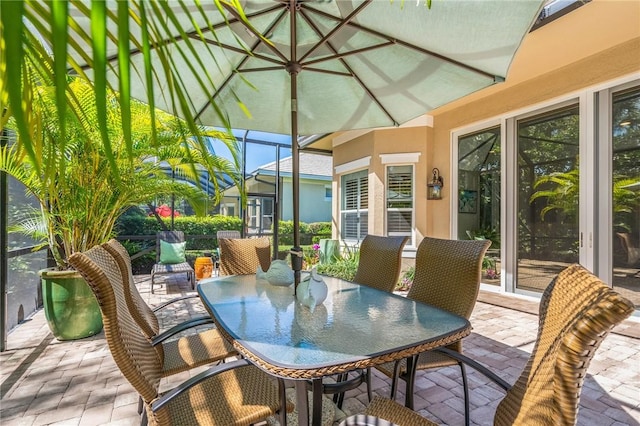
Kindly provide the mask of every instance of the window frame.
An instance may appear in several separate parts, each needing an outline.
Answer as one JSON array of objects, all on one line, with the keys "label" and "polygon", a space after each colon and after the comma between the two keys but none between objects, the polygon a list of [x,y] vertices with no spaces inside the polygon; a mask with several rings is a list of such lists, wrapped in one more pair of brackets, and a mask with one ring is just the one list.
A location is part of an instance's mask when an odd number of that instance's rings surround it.
[{"label": "window frame", "polygon": [[[356,243],[362,241],[369,231],[368,219],[369,217],[369,172],[368,168],[357,170],[351,170],[347,173],[340,175],[340,194],[339,217],[339,237],[346,242],[351,242]],[[350,177],[357,182],[357,205],[355,209],[345,209],[346,193],[346,180]],[[347,236],[344,228],[345,224],[344,214],[355,213],[358,220],[358,224],[355,237],[351,235]],[[366,179],[366,208],[361,208],[363,199],[362,186],[362,179]],[[362,218],[363,212],[365,218],[364,223],[366,227],[364,234],[362,231],[363,223]]]},{"label": "window frame", "polygon": [[[384,216],[385,235],[390,236],[408,236],[409,240],[405,246],[415,247],[416,221],[415,209],[416,203],[416,189],[415,180],[416,168],[414,163],[409,163],[403,162],[401,163],[389,163],[385,164],[385,191],[384,206],[385,218]],[[411,195],[410,197],[411,207],[407,208],[389,207],[389,187],[390,169],[394,167],[410,167],[410,176],[409,183],[411,186]],[[402,232],[393,232],[389,231],[389,226],[390,212],[403,212],[410,211],[411,213],[409,234]]]}]

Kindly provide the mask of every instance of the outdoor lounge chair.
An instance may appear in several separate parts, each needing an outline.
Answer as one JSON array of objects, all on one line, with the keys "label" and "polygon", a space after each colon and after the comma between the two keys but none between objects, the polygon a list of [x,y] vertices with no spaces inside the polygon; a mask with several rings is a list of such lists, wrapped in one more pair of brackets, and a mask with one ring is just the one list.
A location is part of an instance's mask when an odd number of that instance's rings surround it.
[{"label": "outdoor lounge chair", "polygon": [[[432,305],[467,318],[471,315],[477,299],[481,277],[482,259],[492,241],[486,240],[447,240],[426,237],[419,245],[416,256],[415,277],[407,298]],[[465,373],[464,364],[441,353],[430,351],[420,354],[415,361],[415,367],[412,372],[408,370],[406,360],[394,363],[386,363],[376,368],[392,379],[391,399],[395,399],[398,378],[402,378],[406,384],[405,405],[413,409],[413,394],[416,370],[421,370],[456,365],[460,365],[464,390],[466,424],[469,425],[469,407],[468,386]],[[462,342],[459,341],[447,347],[457,352],[462,352]]]},{"label": "outdoor lounge chair", "polygon": [[85,278],[95,295],[102,313],[106,340],[115,362],[125,377],[141,396],[146,408],[143,423],[148,419],[150,425],[173,425],[202,424],[226,426],[257,423],[278,412],[283,423],[285,410],[280,410],[281,401],[285,401],[284,384],[279,380],[277,386],[272,378],[245,360],[239,360],[213,367],[191,378],[163,395],[158,392],[160,380],[163,376],[163,366],[161,358],[151,343],[142,333],[127,307],[120,270],[113,257],[103,248],[98,245],[85,253],[76,253],[69,257],[70,264]]},{"label": "outdoor lounge chair", "polygon": [[222,238],[218,240],[220,251],[220,275],[242,275],[255,274],[259,265],[263,271],[268,271],[271,261],[271,249],[269,237],[259,237],[261,238],[237,239],[230,239]]},{"label": "outdoor lounge chair", "polygon": [[[494,425],[576,425],[579,401],[582,386],[590,363],[597,349],[613,327],[631,315],[635,305],[617,293],[580,265],[575,264],[560,272],[543,293],[539,309],[539,326],[535,346],[523,371],[513,387],[483,365],[455,351],[448,349],[436,350],[470,366],[486,376],[507,392],[506,396],[498,405],[494,419]],[[400,424],[413,424],[396,420],[402,409],[385,401],[381,411],[372,403],[366,413]]]},{"label": "outdoor lounge chair", "polygon": [[162,255],[161,247],[163,241],[172,244],[185,242],[184,233],[181,231],[162,231],[157,233],[156,244],[156,263],[153,265],[151,273],[151,293],[154,294],[154,289],[155,279],[157,275],[185,274],[191,284],[191,288],[195,290],[195,272],[193,268],[186,260],[173,263],[161,263]]}]

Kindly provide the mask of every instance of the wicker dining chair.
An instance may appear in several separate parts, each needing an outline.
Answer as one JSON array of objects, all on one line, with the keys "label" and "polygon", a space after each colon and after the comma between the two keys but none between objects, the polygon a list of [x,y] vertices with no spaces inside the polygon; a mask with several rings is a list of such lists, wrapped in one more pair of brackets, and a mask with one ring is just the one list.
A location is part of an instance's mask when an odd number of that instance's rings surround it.
[{"label": "wicker dining chair", "polygon": [[265,420],[269,416],[277,413],[284,423],[284,410],[280,410],[280,401],[285,401],[284,384],[279,380],[277,386],[272,378],[245,360],[240,360],[218,365],[202,372],[161,396],[158,391],[160,381],[164,374],[162,361],[157,351],[142,333],[127,307],[120,269],[111,255],[103,247],[97,246],[84,253],[74,253],[69,259],[70,264],[85,278],[95,295],[102,313],[106,340],[114,360],[124,376],[137,391],[145,402],[145,416],[142,423],[148,421],[152,425],[180,425],[193,424],[226,426],[251,424]]},{"label": "wicker dining chair", "polygon": [[243,275],[256,274],[257,268],[260,265],[263,271],[268,271],[271,261],[271,250],[270,239],[266,237],[258,238],[230,239],[222,238],[218,240],[220,251],[220,275]]},{"label": "wicker dining chair", "polygon": [[[402,250],[408,240],[407,236],[378,236],[369,234],[363,240],[359,250],[359,260],[354,282],[388,292],[392,292],[397,285],[401,270],[402,262]],[[344,400],[344,392],[342,388],[348,377],[346,372],[337,377],[337,385],[325,384],[324,389],[326,393],[334,393],[334,401],[340,409]],[[359,377],[353,380],[353,387],[366,381],[369,400],[372,401],[371,378],[371,372],[369,368],[364,371],[357,371]]]},{"label": "wicker dining chair", "polygon": [[125,248],[117,240],[113,239],[101,246],[114,258],[120,271],[122,279],[123,292],[127,306],[133,318],[145,336],[158,351],[163,362],[163,376],[167,376],[191,369],[196,367],[221,361],[237,354],[232,345],[223,338],[217,330],[211,329],[197,333],[187,335],[176,340],[167,340],[180,333],[194,327],[205,325],[214,323],[209,315],[198,316],[185,321],[165,331],[160,334],[159,322],[155,312],[171,303],[182,301],[189,298],[198,297],[197,295],[186,296],[173,299],[152,310],[146,303],[138,291],[134,281],[131,266],[131,260]]},{"label": "wicker dining chair", "polygon": [[216,232],[216,237],[217,247],[215,251],[215,274],[219,276],[220,274],[220,250],[219,241],[222,239],[238,239],[242,238],[241,236],[241,232],[237,230],[220,230]]},{"label": "wicker dining chair", "polygon": [[[450,240],[425,237],[417,249],[414,281],[407,295],[410,299],[429,304],[469,319],[476,302],[481,278],[482,259],[492,241],[486,240]],[[405,406],[413,409],[413,394],[416,370],[421,370],[456,365],[460,365],[464,391],[466,425],[469,425],[469,408],[468,387],[464,364],[441,353],[430,351],[420,354],[414,361],[415,368],[408,369],[406,360],[394,363],[386,363],[376,368],[392,379],[391,399],[395,399],[398,377],[406,382]],[[450,345],[449,348],[458,352],[462,351],[462,340]]]},{"label": "wicker dining chair", "polygon": [[156,240],[156,262],[153,266],[151,272],[151,293],[154,294],[154,286],[157,275],[185,274],[190,284],[192,289],[195,289],[195,272],[192,266],[187,261],[173,264],[167,264],[161,263],[161,247],[162,241],[169,243],[180,243],[185,241],[185,237],[183,231],[162,231],[157,233]]},{"label": "wicker dining chair", "polygon": [[385,236],[367,235],[362,242],[359,253],[359,261],[357,271],[353,281],[359,284],[363,284],[372,287],[388,292],[392,292],[397,284],[400,275],[402,263],[402,250],[408,239],[406,236]]},{"label": "wicker dining chair", "polygon": [[[596,351],[613,327],[634,313],[634,304],[613,290],[582,266],[574,264],[561,271],[545,290],[541,298],[539,310],[539,324],[535,346],[523,371],[513,387],[483,365],[451,349],[437,350],[448,356],[453,357],[477,370],[506,391],[506,395],[497,406],[493,424],[497,426],[518,425],[575,425],[577,421],[580,393],[591,361]],[[377,411],[373,404],[367,409],[367,413],[398,424],[411,425],[415,423],[404,423],[392,417],[400,410],[392,404],[384,402],[384,410]]]}]

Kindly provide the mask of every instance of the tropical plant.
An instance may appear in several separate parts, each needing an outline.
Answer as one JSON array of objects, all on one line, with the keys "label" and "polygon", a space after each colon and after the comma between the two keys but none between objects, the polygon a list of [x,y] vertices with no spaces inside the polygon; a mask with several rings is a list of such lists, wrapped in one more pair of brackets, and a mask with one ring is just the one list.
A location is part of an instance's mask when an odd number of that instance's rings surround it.
[{"label": "tropical plant", "polygon": [[[67,84],[75,102],[84,106],[81,118],[68,111],[64,120],[64,136],[56,112],[55,89],[41,81],[35,86],[27,120],[32,147],[38,155],[34,158],[27,154],[27,144],[20,133],[16,141],[0,148],[0,169],[21,182],[40,204],[40,210],[25,212],[23,218],[13,230],[25,233],[48,244],[59,270],[67,268],[66,258],[74,252],[89,250],[92,246],[105,242],[111,237],[116,219],[128,208],[149,201],[157,194],[179,193],[190,201],[196,212],[203,212],[204,192],[196,186],[180,180],[175,180],[161,169],[166,162],[189,176],[195,168],[194,162],[216,174],[219,168],[231,175],[236,175],[233,164],[197,150],[197,144],[187,147],[190,143],[184,125],[169,115],[158,112],[152,119],[146,106],[137,102],[131,102],[135,132],[131,135],[133,143],[129,148],[126,144],[117,97],[113,92],[108,92],[107,127],[110,136],[112,159],[108,156],[100,140],[99,118],[101,114],[96,105],[95,92],[88,82],[75,77]],[[153,143],[150,137],[152,127],[156,127],[157,135]],[[18,127],[13,120],[8,123],[9,127]],[[114,161],[115,169],[109,166],[110,161]],[[35,80],[37,76],[33,73],[28,75]]]},{"label": "tropical plant", "polygon": [[[579,192],[579,169],[574,169],[563,173],[558,172],[539,177],[534,184],[535,191],[530,198],[531,203],[540,198],[546,198],[547,202],[546,206],[542,208],[540,214],[543,221],[546,214],[555,210],[560,212],[571,221],[576,220]],[[625,214],[632,213],[640,201],[640,193],[626,187],[640,180],[639,177],[630,178],[614,176],[613,189],[614,224],[628,231],[628,227],[620,217]]]},{"label": "tropical plant", "polygon": [[[95,130],[108,164],[114,174],[118,173],[116,148],[112,142],[108,122],[108,110],[114,98],[108,95],[109,90],[120,93],[115,102],[119,102],[124,150],[129,158],[133,158],[133,150],[136,112],[131,96],[131,83],[133,72],[145,77],[148,103],[147,112],[151,117],[151,138],[156,139],[159,130],[156,126],[154,100],[163,96],[172,106],[171,114],[185,118],[183,124],[203,152],[206,148],[206,141],[200,137],[200,131],[189,108],[189,95],[196,92],[211,98],[218,82],[212,82],[204,62],[198,59],[189,65],[194,73],[202,76],[197,87],[186,87],[182,82],[175,58],[182,58],[194,49],[194,45],[202,41],[192,39],[205,37],[200,33],[187,35],[184,28],[192,20],[176,21],[177,11],[203,16],[212,11],[222,13],[221,0],[214,0],[208,5],[196,2],[174,7],[166,1],[133,2],[124,0],[113,3],[102,1],[87,2],[73,1],[6,1],[0,2],[0,107],[0,127],[4,129],[9,119],[14,118],[16,131],[20,135],[24,153],[37,167],[39,153],[30,126],[29,107],[40,85],[25,74],[36,70],[41,81],[47,81],[54,90],[54,109],[61,137],[59,142],[64,148],[66,137],[65,121],[69,111],[79,117],[84,114],[83,105],[75,99],[69,85],[68,76],[73,74],[92,82],[97,119]],[[238,1],[223,1],[238,9],[239,19],[245,19]],[[224,113],[217,105],[211,104],[223,123],[227,123]],[[136,69],[133,65],[133,57],[143,57],[142,65]],[[107,80],[107,68],[116,69],[115,78]],[[175,30],[184,35],[180,44],[176,43]],[[90,22],[91,31],[85,31],[80,21]],[[161,66],[164,72],[162,78],[153,70]],[[24,65],[30,61],[35,65],[32,70],[27,70]],[[117,53],[114,59],[109,56],[114,49]],[[161,94],[153,87],[163,87]]]},{"label": "tropical plant", "polygon": [[331,263],[318,264],[316,268],[318,273],[325,275],[337,277],[345,280],[352,281],[355,277],[359,262],[359,246],[350,246],[345,243],[344,246],[344,250],[340,258]]}]

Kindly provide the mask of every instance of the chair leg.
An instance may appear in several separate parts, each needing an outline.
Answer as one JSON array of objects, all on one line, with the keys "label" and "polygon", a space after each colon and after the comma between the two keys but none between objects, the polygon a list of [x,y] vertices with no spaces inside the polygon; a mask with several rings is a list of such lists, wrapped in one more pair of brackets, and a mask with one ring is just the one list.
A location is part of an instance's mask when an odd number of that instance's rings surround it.
[{"label": "chair leg", "polygon": [[144,404],[143,400],[140,395],[139,397],[138,404],[138,410],[137,408],[138,414],[142,414],[144,409]]},{"label": "chair leg", "polygon": [[151,276],[151,294],[154,294],[154,284],[155,274],[152,273]]},{"label": "chair leg", "polygon": [[366,377],[367,391],[368,401],[371,402],[373,398],[372,391],[372,379],[371,368],[367,368],[366,371]]},{"label": "chair leg", "polygon": [[460,366],[463,384],[464,395],[465,413],[465,426],[470,426],[470,407],[469,396],[468,383],[466,373],[466,369],[464,363],[458,362],[459,366]]}]

